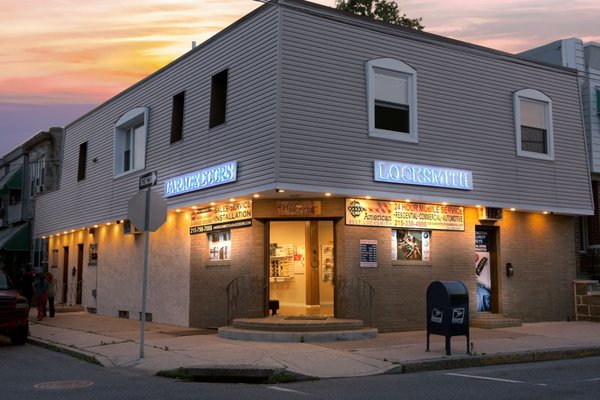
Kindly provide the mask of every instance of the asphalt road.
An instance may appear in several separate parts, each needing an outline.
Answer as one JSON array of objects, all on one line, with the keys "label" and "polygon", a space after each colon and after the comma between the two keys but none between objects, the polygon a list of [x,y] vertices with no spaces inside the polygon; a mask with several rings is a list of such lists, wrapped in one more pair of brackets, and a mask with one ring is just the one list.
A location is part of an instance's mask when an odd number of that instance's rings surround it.
[{"label": "asphalt road", "polygon": [[271,385],[198,383],[183,382],[153,376],[131,369],[102,367],[59,353],[30,345],[20,346],[11,346],[9,340],[0,336],[0,399],[28,400],[103,399],[221,399],[225,400],[316,399],[333,400],[374,399],[378,400],[391,399],[483,399],[487,400],[504,399],[589,399],[597,397],[600,392],[600,358],[590,358],[539,363],[523,364],[409,374],[324,380],[307,382]]}]

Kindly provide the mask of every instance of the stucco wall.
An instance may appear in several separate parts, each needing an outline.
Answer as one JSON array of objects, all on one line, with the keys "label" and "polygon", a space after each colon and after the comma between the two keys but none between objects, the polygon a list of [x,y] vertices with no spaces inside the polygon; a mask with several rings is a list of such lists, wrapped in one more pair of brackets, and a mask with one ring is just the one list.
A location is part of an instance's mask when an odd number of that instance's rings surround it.
[{"label": "stucco wall", "polygon": [[[50,268],[61,286],[64,263],[64,247],[69,246],[69,280],[72,280],[70,269],[77,264],[78,253],[77,244],[83,244],[83,274],[82,305],[86,308],[95,308],[98,314],[118,316],[120,310],[129,312],[130,319],[138,319],[141,306],[143,271],[144,243],[144,235],[123,235],[123,224],[113,223],[109,226],[104,225],[97,228],[95,234],[90,234],[90,230],[83,230],[51,237],[49,241],[49,252],[51,258],[53,249],[59,249],[58,268]],[[186,213],[169,213],[165,223],[158,231],[150,233],[148,267],[148,279],[146,312],[151,313],[154,321],[183,326],[189,325],[189,238],[188,229],[190,216]],[[88,265],[89,253],[89,244],[95,242],[98,246],[98,259],[96,267]],[[96,298],[91,294],[96,289]]]}]

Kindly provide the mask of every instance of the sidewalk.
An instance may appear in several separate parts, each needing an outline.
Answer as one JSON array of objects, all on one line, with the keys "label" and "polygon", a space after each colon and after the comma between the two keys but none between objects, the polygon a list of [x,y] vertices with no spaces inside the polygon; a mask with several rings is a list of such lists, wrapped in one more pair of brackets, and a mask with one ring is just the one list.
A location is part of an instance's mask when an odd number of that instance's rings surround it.
[{"label": "sidewalk", "polygon": [[57,313],[54,319],[45,318],[41,323],[30,317],[30,343],[49,347],[95,360],[107,367],[130,367],[151,373],[179,368],[207,370],[237,370],[245,368],[262,368],[286,371],[297,374],[321,378],[362,376],[520,362],[590,356],[600,356],[600,324],[589,322],[554,322],[525,324],[521,327],[490,330],[471,328],[472,355],[466,354],[466,337],[452,337],[452,356],[445,356],[444,336],[431,335],[430,352],[425,352],[426,331],[389,333],[378,334],[377,338],[368,340],[320,343],[271,343],[240,341],[219,338],[214,331],[152,323],[145,323],[144,359],[139,358],[140,321],[77,312],[73,313]]}]

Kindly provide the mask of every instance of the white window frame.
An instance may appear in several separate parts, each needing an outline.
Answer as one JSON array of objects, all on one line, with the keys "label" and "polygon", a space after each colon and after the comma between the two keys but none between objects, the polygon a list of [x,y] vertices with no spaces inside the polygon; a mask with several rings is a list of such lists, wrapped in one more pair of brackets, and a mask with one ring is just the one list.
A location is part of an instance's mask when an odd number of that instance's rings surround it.
[{"label": "white window frame", "polygon": [[[368,120],[369,136],[396,140],[414,143],[418,143],[417,110],[417,71],[404,62],[390,58],[381,58],[368,61],[366,65],[367,100],[368,112]],[[375,69],[382,69],[404,74],[408,76],[407,80],[409,116],[409,132],[407,133],[375,128],[375,103],[376,99],[375,86]]]},{"label": "white window frame", "polygon": [[[117,178],[145,168],[145,162],[147,138],[148,116],[148,107],[138,107],[129,111],[121,116],[114,126],[114,177]],[[124,147],[123,136],[130,134],[130,139],[129,144],[131,148],[130,163],[132,167],[125,172],[124,159]],[[138,131],[139,126],[144,128]]]},{"label": "white window frame", "polygon": [[[514,93],[513,99],[515,126],[516,148],[518,156],[554,161],[554,146],[553,129],[552,106],[552,100],[539,90],[531,89],[522,89]],[[540,153],[528,151],[522,149],[521,125],[521,113],[520,100],[522,99],[532,100],[545,103],[545,113],[547,149],[547,153]]]}]

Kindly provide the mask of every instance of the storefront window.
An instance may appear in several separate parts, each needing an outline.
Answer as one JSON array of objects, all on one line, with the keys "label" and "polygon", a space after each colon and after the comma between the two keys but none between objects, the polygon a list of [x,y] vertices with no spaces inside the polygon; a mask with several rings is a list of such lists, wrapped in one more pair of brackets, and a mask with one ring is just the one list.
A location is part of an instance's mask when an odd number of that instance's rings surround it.
[{"label": "storefront window", "polygon": [[430,261],[430,249],[431,231],[426,231],[402,229],[392,229],[392,260],[403,261],[422,261],[426,262]]},{"label": "storefront window", "polygon": [[208,233],[209,251],[209,261],[224,261],[231,260],[231,239],[230,230]]}]

